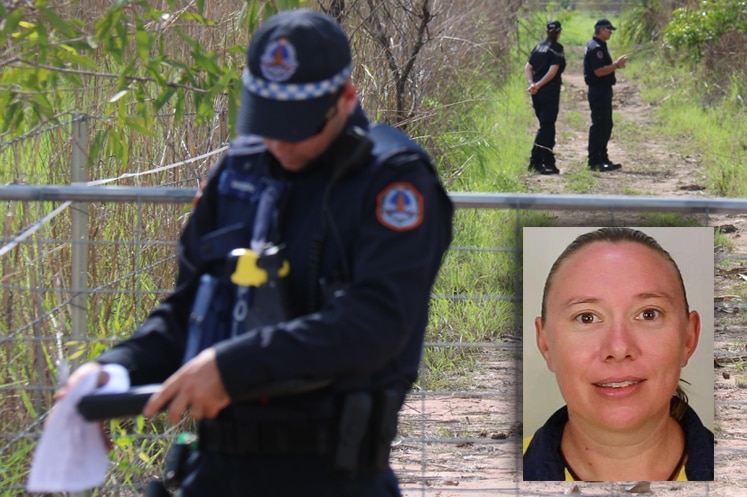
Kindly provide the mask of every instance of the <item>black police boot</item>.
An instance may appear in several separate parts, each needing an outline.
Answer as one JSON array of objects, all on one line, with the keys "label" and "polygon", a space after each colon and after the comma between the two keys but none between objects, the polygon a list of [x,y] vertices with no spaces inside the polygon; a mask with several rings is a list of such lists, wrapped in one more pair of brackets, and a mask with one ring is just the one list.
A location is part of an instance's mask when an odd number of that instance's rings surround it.
[{"label": "black police boot", "polygon": [[617,170],[621,168],[621,164],[614,164],[609,161],[604,155],[599,155],[601,156],[589,157],[588,167],[593,171],[606,172]]},{"label": "black police boot", "polygon": [[532,153],[528,169],[531,172],[535,172],[544,175],[558,174],[559,170],[554,165],[554,157],[550,151],[550,156],[552,160],[552,166],[548,165],[548,159],[547,150],[536,146],[533,146]]},{"label": "black police boot", "polygon": [[621,168],[621,164],[605,163],[598,163],[594,164],[590,164],[589,166],[593,171],[604,172],[608,172],[617,170]]},{"label": "black police boot", "polygon": [[532,149],[528,169],[528,171],[533,172],[540,172],[543,168],[543,164],[542,157],[540,153],[540,149],[538,149],[535,145]]},{"label": "black police boot", "polygon": [[619,169],[623,166],[619,163],[614,163],[610,160],[608,156],[605,156],[604,161],[603,159],[603,164],[607,164],[613,168],[615,169]]},{"label": "black police boot", "polygon": [[544,150],[544,158],[543,163],[545,167],[545,172],[540,174],[559,174],[560,172],[556,166],[556,162],[555,157],[553,151],[549,150]]},{"label": "black police boot", "polygon": [[541,162],[538,163],[530,161],[528,169],[530,172],[534,172],[538,173],[542,175],[548,175],[559,174],[559,170],[553,166],[549,166]]}]

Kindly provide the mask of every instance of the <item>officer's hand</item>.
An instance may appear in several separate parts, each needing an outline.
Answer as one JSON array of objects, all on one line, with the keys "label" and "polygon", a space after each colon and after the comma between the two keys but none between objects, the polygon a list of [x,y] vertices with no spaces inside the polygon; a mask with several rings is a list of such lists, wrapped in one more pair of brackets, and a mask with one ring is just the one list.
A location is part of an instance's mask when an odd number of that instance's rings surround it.
[{"label": "officer's hand", "polygon": [[97,386],[103,386],[109,381],[109,374],[102,370],[102,364],[95,362],[89,362],[83,364],[73,372],[62,387],[58,390],[54,396],[55,400],[60,400],[79,382],[93,371],[98,371],[98,375]]},{"label": "officer's hand", "polygon": [[224,387],[217,365],[215,351],[212,347],[203,351],[184,365],[165,381],[161,389],[150,397],[143,410],[144,416],[152,416],[156,414],[168,404],[167,413],[169,422],[174,423],[179,422],[184,412],[189,408],[191,417],[197,420],[205,418],[214,418],[231,400]]},{"label": "officer's hand", "polygon": [[[55,394],[54,399],[58,401],[65,397],[72,388],[84,378],[93,372],[98,370],[98,377],[96,385],[98,387],[105,385],[109,380],[109,374],[102,369],[102,364],[95,362],[89,362],[83,364],[72,373],[65,383]],[[103,441],[108,451],[112,450],[112,444],[111,439],[106,430],[103,421],[99,423]]]},{"label": "officer's hand", "polygon": [[616,66],[620,68],[624,68],[628,60],[628,55],[626,54],[621,56],[615,61]]}]

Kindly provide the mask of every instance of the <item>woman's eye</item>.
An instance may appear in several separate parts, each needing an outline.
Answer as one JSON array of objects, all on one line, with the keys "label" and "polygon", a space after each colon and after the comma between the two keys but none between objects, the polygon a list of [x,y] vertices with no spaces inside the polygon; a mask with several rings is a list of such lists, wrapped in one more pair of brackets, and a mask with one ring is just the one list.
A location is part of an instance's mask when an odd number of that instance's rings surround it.
[{"label": "woman's eye", "polygon": [[590,324],[595,322],[596,318],[594,314],[590,313],[583,313],[576,316],[575,320],[583,324]]},{"label": "woman's eye", "polygon": [[653,320],[659,317],[660,316],[660,312],[658,310],[654,309],[647,309],[643,311],[640,314],[641,319],[646,320]]}]

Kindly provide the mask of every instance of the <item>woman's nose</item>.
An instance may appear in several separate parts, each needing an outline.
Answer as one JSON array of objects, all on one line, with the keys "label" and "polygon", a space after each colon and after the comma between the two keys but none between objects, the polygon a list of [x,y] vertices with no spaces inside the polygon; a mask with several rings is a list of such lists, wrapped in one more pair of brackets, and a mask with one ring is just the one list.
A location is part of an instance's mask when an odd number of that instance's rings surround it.
[{"label": "woman's nose", "polygon": [[603,333],[602,346],[600,352],[603,360],[621,361],[638,357],[640,350],[638,346],[634,330],[630,323],[623,319],[613,319]]}]

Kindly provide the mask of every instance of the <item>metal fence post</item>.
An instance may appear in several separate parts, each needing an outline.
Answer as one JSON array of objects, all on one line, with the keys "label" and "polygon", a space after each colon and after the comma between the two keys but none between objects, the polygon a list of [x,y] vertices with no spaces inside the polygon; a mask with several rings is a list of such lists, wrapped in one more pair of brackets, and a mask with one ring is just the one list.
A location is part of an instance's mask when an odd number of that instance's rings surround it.
[{"label": "metal fence post", "polygon": [[[71,284],[74,294],[72,298],[71,313],[72,337],[79,338],[86,335],[87,330],[87,281],[88,249],[87,239],[88,235],[88,203],[77,202],[72,205],[71,214],[72,218],[72,265]],[[88,122],[85,116],[77,115],[73,121],[72,166],[72,184],[81,183],[85,184],[88,180],[86,169],[88,154]]]},{"label": "metal fence post", "polygon": [[[71,335],[74,340],[87,336],[88,268],[88,203],[76,202],[71,205],[72,226],[71,247],[71,289],[73,293],[71,300]],[[72,124],[72,136],[71,181],[73,185],[84,184],[88,181],[86,167],[88,156],[88,124],[87,117],[83,115],[76,115]],[[87,497],[90,492],[71,492],[71,497]],[[80,364],[70,364],[71,370]]]}]

